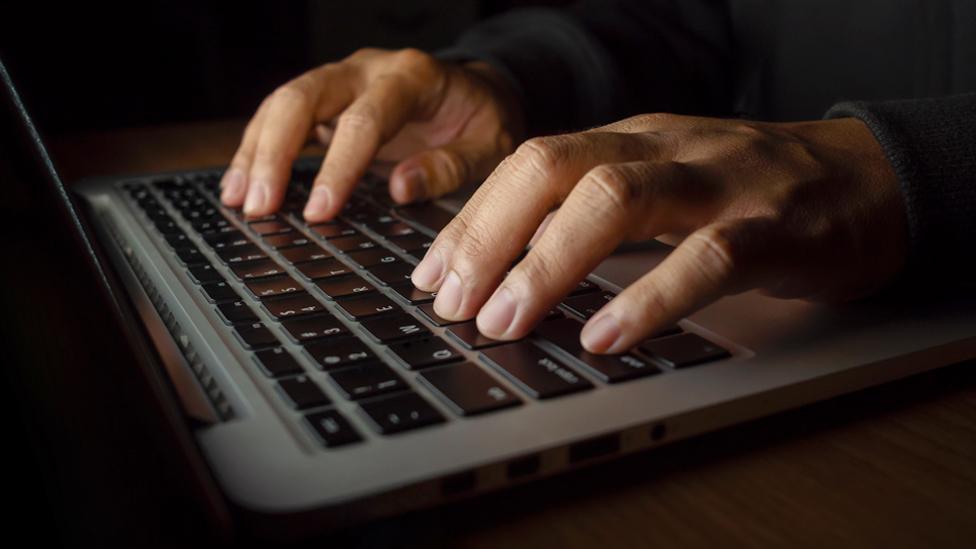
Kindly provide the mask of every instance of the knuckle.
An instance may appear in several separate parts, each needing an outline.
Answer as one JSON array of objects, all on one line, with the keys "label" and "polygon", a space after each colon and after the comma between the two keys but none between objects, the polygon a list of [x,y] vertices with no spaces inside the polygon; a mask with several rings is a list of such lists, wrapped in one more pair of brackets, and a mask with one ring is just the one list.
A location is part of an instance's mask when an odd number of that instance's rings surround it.
[{"label": "knuckle", "polygon": [[641,194],[640,186],[633,181],[629,174],[617,166],[605,164],[592,168],[581,181],[577,192],[582,193],[585,202],[592,204],[602,204],[616,211],[626,211]]},{"label": "knuckle", "polygon": [[[668,284],[661,280],[657,280],[653,283],[649,283],[640,285],[638,291],[638,297],[641,306],[640,310],[644,315],[649,311],[669,311],[674,308],[668,296],[676,295],[674,289],[668,287]],[[640,322],[640,326],[646,324],[646,322]]]},{"label": "knuckle", "polygon": [[692,234],[696,244],[694,256],[698,262],[698,266],[706,273],[718,280],[728,279],[736,270],[740,255],[736,245],[736,240],[730,229],[725,227],[707,227]]},{"label": "knuckle", "polygon": [[555,171],[564,159],[564,149],[562,141],[559,137],[552,136],[548,137],[535,137],[525,141],[516,151],[511,162],[522,169],[526,169],[539,174],[547,174]]},{"label": "knuckle", "polygon": [[455,184],[462,184],[468,181],[471,176],[472,171],[471,167],[466,159],[456,152],[443,149],[437,149],[432,153],[434,161],[445,170],[445,182],[449,182]]},{"label": "knuckle", "polygon": [[435,59],[430,55],[423,51],[415,48],[406,48],[398,51],[394,54],[396,65],[410,71],[418,71],[425,72],[435,65]]},{"label": "knuckle", "polygon": [[543,288],[552,289],[560,271],[555,267],[559,265],[559,261],[553,261],[549,258],[542,255],[541,251],[537,250],[530,251],[528,256],[517,265],[509,276],[520,280],[520,284],[512,284],[516,287],[521,286],[529,288]]},{"label": "knuckle", "polygon": [[467,228],[462,237],[458,242],[455,252],[458,264],[465,264],[469,263],[471,259],[480,257],[496,248],[493,244],[493,239],[490,232],[478,222],[472,222],[467,224]]},{"label": "knuckle", "polygon": [[357,106],[358,107],[348,109],[339,116],[337,122],[337,127],[341,127],[358,132],[367,131],[374,131],[378,126],[379,114],[374,106],[369,104],[364,103]]},{"label": "knuckle", "polygon": [[634,116],[629,119],[635,126],[652,128],[673,125],[678,116],[668,113],[645,113]]},{"label": "knuckle", "polygon": [[293,105],[301,108],[307,106],[310,101],[309,94],[305,86],[303,81],[295,80],[276,89],[272,94],[271,99],[276,103],[287,105]]},{"label": "knuckle", "polygon": [[345,59],[353,61],[374,57],[387,51],[378,48],[366,47],[365,48],[361,48],[355,51]]}]

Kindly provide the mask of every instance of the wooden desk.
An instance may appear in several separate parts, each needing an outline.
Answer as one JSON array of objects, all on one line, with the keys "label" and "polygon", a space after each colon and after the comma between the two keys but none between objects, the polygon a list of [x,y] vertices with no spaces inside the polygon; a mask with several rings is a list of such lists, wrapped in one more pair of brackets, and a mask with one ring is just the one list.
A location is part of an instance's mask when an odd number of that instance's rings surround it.
[{"label": "wooden desk", "polygon": [[[776,546],[799,547],[972,547],[976,542],[976,363],[966,363],[687,441],[644,454],[460,504],[392,519],[314,543],[367,546],[480,547],[687,547]],[[215,122],[152,129],[119,131],[60,140],[53,146],[67,180],[87,175],[187,168],[226,163],[236,146],[241,122]]]}]

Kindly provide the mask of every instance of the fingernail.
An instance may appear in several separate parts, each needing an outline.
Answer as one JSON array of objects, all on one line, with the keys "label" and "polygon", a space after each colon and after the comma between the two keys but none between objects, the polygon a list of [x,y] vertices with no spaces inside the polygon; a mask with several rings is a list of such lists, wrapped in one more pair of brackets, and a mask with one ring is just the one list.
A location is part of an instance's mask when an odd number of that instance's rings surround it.
[{"label": "fingernail", "polygon": [[462,282],[458,275],[452,270],[446,277],[438,292],[434,305],[435,312],[442,317],[449,319],[456,319],[462,300]]},{"label": "fingernail", "polygon": [[250,215],[259,210],[263,209],[267,201],[268,192],[267,191],[267,183],[263,181],[254,181],[249,191],[244,206],[244,210],[245,214]]},{"label": "fingernail", "polygon": [[585,325],[581,334],[581,341],[583,345],[588,351],[596,353],[603,353],[609,351],[614,351],[613,346],[619,339],[621,335],[621,330],[618,321],[610,314],[605,314],[598,317]]},{"label": "fingernail", "polygon": [[241,199],[241,195],[244,190],[244,180],[245,174],[240,168],[231,168],[226,173],[221,184],[222,188],[221,197],[221,201],[225,203],[236,202]]},{"label": "fingernail", "polygon": [[429,250],[424,257],[411,274],[411,280],[415,286],[423,290],[428,291],[435,289],[437,283],[442,276],[444,268],[444,264],[437,251]]},{"label": "fingernail", "polygon": [[501,287],[482,309],[477,318],[477,325],[480,332],[490,337],[499,338],[507,332],[515,316],[517,305],[513,295],[507,287]]},{"label": "fingernail", "polygon": [[314,219],[323,218],[326,214],[331,202],[330,190],[324,186],[317,186],[313,188],[306,206],[302,215],[307,219]]},{"label": "fingernail", "polygon": [[419,168],[415,168],[406,172],[403,177],[404,185],[404,201],[409,202],[422,200],[426,198],[427,192],[427,179],[425,171]]}]

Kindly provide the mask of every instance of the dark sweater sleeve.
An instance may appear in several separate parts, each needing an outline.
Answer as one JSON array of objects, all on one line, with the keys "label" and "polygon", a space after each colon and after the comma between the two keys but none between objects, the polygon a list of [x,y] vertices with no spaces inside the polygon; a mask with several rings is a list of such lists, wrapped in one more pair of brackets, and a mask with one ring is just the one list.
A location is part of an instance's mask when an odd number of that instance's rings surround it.
[{"label": "dark sweater sleeve", "polygon": [[441,58],[457,60],[483,60],[507,76],[521,98],[530,134],[582,129],[644,112],[726,114],[731,108],[730,78],[731,36],[727,6],[722,0],[584,0],[567,9],[532,8],[512,11],[482,22],[462,35],[455,46],[438,54]]},{"label": "dark sweater sleeve", "polygon": [[827,118],[855,117],[865,122],[878,140],[899,179],[905,203],[909,229],[910,249],[907,276],[913,279],[939,278],[938,284],[976,286],[976,254],[972,254],[972,244],[976,236],[976,93],[944,97],[872,103],[864,102],[846,102],[835,105],[826,114]]}]

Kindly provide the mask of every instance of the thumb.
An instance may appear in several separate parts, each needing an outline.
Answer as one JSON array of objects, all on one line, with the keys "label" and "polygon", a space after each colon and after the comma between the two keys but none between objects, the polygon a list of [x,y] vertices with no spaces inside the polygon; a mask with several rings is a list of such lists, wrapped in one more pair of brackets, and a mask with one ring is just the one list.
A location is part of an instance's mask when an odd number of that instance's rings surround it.
[{"label": "thumb", "polygon": [[458,140],[440,147],[425,150],[408,157],[397,164],[390,176],[390,195],[397,203],[406,203],[438,197],[458,189],[462,185],[486,178],[502,158],[496,147],[482,142],[466,141]]}]

